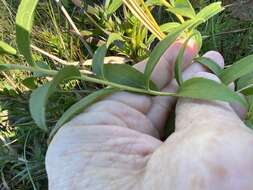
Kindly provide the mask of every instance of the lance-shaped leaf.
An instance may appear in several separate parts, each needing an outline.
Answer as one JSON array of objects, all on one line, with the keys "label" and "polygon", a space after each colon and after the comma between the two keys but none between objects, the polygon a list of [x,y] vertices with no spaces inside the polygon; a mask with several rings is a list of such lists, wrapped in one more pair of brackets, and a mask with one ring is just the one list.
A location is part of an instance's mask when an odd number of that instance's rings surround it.
[{"label": "lance-shaped leaf", "polygon": [[252,72],[253,72],[253,55],[250,55],[238,61],[231,66],[224,70],[222,72],[220,76],[221,80],[226,84],[229,84],[239,78]]},{"label": "lance-shaped leaf", "polygon": [[149,83],[150,77],[156,65],[159,61],[161,57],[165,52],[166,50],[180,35],[183,32],[188,28],[196,24],[196,20],[190,20],[192,21],[188,21],[183,24],[171,33],[167,35],[167,36],[164,40],[160,41],[151,53],[147,63],[145,69],[144,73],[146,78],[146,85],[148,89],[149,87]]},{"label": "lance-shaped leaf", "polygon": [[184,53],[186,48],[189,41],[195,34],[194,33],[188,37],[185,41],[181,48],[180,49],[176,59],[174,70],[175,76],[175,78],[179,86],[182,85],[183,81],[182,72],[182,66],[184,57]]},{"label": "lance-shaped leaf", "polygon": [[95,52],[94,57],[93,55],[92,66],[92,70],[96,75],[98,77],[103,78],[104,76],[103,77],[104,63],[104,59],[106,55],[107,49],[106,45],[103,45],[99,47]]},{"label": "lance-shaped leaf", "polygon": [[192,6],[189,0],[173,0],[172,2],[171,0],[172,7],[167,9],[169,10],[167,11],[169,11],[175,14],[180,14],[178,15],[184,16],[190,18],[194,18],[196,15],[195,11]]},{"label": "lance-shaped leaf", "polygon": [[106,7],[105,5],[106,11],[106,13],[110,15],[111,14],[112,14],[122,5],[123,1],[124,0],[107,0],[106,3]]},{"label": "lance-shaped leaf", "polygon": [[[108,65],[104,65],[104,79],[118,84],[125,85],[133,87],[145,89],[146,79],[145,81],[145,76],[144,74],[133,67],[129,65],[125,64],[106,64]],[[155,84],[151,81],[150,82],[150,86],[152,90],[158,90],[158,89]]]},{"label": "lance-shaped leaf", "polygon": [[66,111],[63,114],[57,122],[50,135],[49,139],[53,139],[52,138],[57,131],[58,131],[60,127],[77,115],[82,112],[89,106],[94,103],[111,94],[118,91],[118,89],[111,88],[107,88],[95,92],[83,98],[79,101],[74,104]]},{"label": "lance-shaped leaf", "polygon": [[0,54],[7,54],[16,55],[17,53],[16,49],[15,49],[6,43],[2,41],[0,41]]},{"label": "lance-shaped leaf", "polygon": [[236,83],[237,91],[239,91],[249,86],[252,86],[253,84],[253,72],[252,72],[248,74],[241,77],[241,79],[240,77]]},{"label": "lance-shaped leaf", "polygon": [[16,36],[17,46],[19,51],[25,58],[29,64],[33,66],[35,65],[33,61],[32,56],[30,45],[30,36],[32,28],[34,15],[38,0],[22,0],[19,6],[18,11],[16,17]]},{"label": "lance-shaped leaf", "polygon": [[184,82],[178,90],[177,95],[177,96],[182,97],[194,98],[198,99],[211,100],[218,100],[227,102],[232,103],[237,103],[241,105],[242,106],[247,108],[248,105],[245,99],[244,99],[235,92],[230,90],[227,86],[221,83],[215,82],[216,81],[198,77],[200,78],[193,78]]},{"label": "lance-shaped leaf", "polygon": [[213,3],[203,8],[196,16],[198,18],[204,19],[205,21],[217,14],[224,10],[224,7],[221,6],[221,2],[217,2]]},{"label": "lance-shaped leaf", "polygon": [[38,126],[39,127],[44,130],[47,131],[46,118],[46,112],[45,112],[48,99],[57,89],[58,86],[61,82],[75,78],[80,77],[80,73],[78,69],[76,67],[72,66],[68,66],[59,71],[52,81],[40,87],[33,91],[30,98],[29,102],[29,106],[31,115],[35,122]]},{"label": "lance-shaped leaf", "polygon": [[194,60],[199,63],[203,65],[209,69],[211,71],[218,76],[221,74],[222,70],[219,65],[209,58],[203,57],[197,57],[199,58],[195,58]]},{"label": "lance-shaped leaf", "polygon": [[[180,24],[176,22],[171,22],[161,25],[160,26],[161,31],[167,33],[165,34],[170,33],[171,33],[175,30],[180,26]],[[153,42],[155,39],[156,37],[153,33],[148,39],[147,43],[149,44]]]},{"label": "lance-shaped leaf", "polygon": [[[140,88],[145,88],[145,75],[133,67],[129,65],[125,64],[104,64],[104,60],[106,53],[106,45],[102,45],[104,46],[99,47],[95,53],[93,58],[92,65],[93,72],[101,79],[123,85]],[[156,85],[151,81],[150,84],[152,89],[155,90],[157,89]]]}]

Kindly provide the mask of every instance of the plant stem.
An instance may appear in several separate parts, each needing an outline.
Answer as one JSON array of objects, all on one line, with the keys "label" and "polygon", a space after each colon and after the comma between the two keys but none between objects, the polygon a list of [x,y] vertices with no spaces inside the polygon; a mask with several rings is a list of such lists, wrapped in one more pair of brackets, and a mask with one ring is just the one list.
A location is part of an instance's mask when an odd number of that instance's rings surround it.
[{"label": "plant stem", "polygon": [[[81,76],[79,77],[74,78],[77,79],[84,80],[86,81],[109,86],[122,90],[124,90],[137,93],[141,93],[149,95],[158,96],[176,96],[176,94],[175,93],[163,92],[156,91],[143,89],[134,87],[132,87],[116,83],[100,79],[81,74]],[[11,70],[22,70],[34,72],[39,72],[43,74],[51,76],[55,76],[58,72],[59,71],[45,69],[38,67],[32,67],[20,65],[8,64],[1,64],[0,66],[2,65]]]}]

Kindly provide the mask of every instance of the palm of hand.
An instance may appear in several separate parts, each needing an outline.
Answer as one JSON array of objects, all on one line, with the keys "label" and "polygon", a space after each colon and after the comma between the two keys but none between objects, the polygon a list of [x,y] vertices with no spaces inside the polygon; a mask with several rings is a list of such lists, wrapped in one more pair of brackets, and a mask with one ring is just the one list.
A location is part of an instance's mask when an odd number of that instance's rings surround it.
[{"label": "palm of hand", "polygon": [[[47,151],[46,164],[49,180],[49,189],[56,190],[72,189],[103,190],[147,190],[151,189],[196,190],[210,189],[231,190],[235,189],[251,190],[253,186],[253,133],[247,129],[233,110],[229,104],[218,102],[195,101],[187,99],[180,99],[177,104],[176,113],[176,131],[164,143],[159,139],[163,133],[163,129],[167,114],[175,103],[175,99],[170,97],[151,97],[123,92],[115,94],[96,104],[68,123],[57,133]],[[176,91],[176,84],[171,78],[172,68],[172,63],[178,49],[176,44],[167,51],[171,53],[164,56],[154,72],[153,79],[163,91]],[[189,78],[197,72],[205,70],[200,65],[193,64],[184,71],[185,78]],[[194,48],[187,50],[184,61],[186,65],[195,53]],[[211,51],[210,56],[222,65],[222,57]],[[136,67],[142,71],[145,63],[139,63]],[[203,74],[210,77],[208,73]]]}]

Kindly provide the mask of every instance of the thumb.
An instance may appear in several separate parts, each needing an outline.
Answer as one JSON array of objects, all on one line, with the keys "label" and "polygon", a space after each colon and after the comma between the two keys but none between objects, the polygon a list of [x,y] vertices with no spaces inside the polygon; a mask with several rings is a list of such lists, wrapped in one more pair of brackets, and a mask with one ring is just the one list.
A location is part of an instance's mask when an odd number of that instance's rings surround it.
[{"label": "thumb", "polygon": [[[211,125],[210,127],[214,128],[223,126],[238,127],[243,125],[243,123],[229,103],[224,102],[220,101],[210,101],[194,99],[186,98],[179,98],[176,108],[176,131],[186,128],[194,127],[195,128]],[[217,76],[213,74],[205,72],[200,72],[193,75],[196,77],[200,77],[205,78],[216,81],[216,82],[220,82]]]},{"label": "thumb", "polygon": [[[153,72],[152,73],[151,78],[154,83],[161,89],[165,87],[165,86],[169,84],[173,77],[173,74],[175,62],[178,54],[184,42],[183,40],[178,40],[168,48],[165,52],[161,57],[159,61],[155,67]],[[182,65],[183,69],[187,68],[191,63],[192,59],[195,57],[198,52],[198,48],[196,43],[192,40],[190,40],[187,45],[183,58],[183,63]],[[147,63],[147,59],[133,66],[138,70],[142,72],[144,72]]]}]

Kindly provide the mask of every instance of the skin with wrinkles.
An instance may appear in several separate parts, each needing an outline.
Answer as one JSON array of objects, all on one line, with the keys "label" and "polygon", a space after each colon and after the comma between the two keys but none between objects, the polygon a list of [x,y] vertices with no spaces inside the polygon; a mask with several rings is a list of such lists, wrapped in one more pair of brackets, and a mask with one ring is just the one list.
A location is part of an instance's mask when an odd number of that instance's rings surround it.
[{"label": "skin with wrinkles", "polygon": [[[164,141],[159,140],[165,136],[163,131],[167,116],[176,103],[176,99],[172,97],[152,97],[125,92],[118,92],[91,106],[81,114],[63,126],[56,135],[50,145],[46,157],[46,167],[48,175],[50,190],[161,190],[253,190],[253,132],[247,128],[238,116],[235,110],[242,116],[244,111],[233,105],[217,101],[204,101],[181,98],[177,101],[176,110],[176,131]],[[167,51],[161,59],[152,76],[153,81],[164,91],[175,92],[178,86],[173,78],[173,63],[182,43],[175,43]],[[189,66],[190,61],[196,54],[196,46],[190,45],[184,55],[184,68],[183,78],[187,79],[197,75],[218,81],[217,77],[207,72],[203,67],[196,63]],[[225,62],[218,52],[209,52],[204,55],[210,58],[223,67]],[[146,62],[142,62],[134,66],[142,72]]]}]

